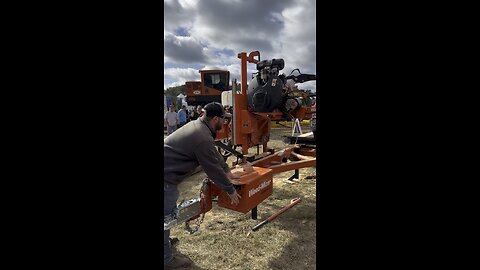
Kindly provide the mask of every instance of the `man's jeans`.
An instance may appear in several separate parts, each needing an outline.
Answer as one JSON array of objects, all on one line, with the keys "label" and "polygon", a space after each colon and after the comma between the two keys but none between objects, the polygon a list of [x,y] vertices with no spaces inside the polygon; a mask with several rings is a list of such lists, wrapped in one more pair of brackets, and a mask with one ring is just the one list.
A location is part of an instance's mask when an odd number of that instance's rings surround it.
[{"label": "man's jeans", "polygon": [[173,126],[167,125],[167,135],[169,135],[175,131],[176,131],[177,127],[176,125]]},{"label": "man's jeans", "polygon": [[[176,206],[176,202],[179,196],[179,192],[176,185],[169,184],[164,182],[164,217],[171,214],[174,210]],[[172,255],[172,250],[169,238],[170,234],[170,230],[164,230],[164,265],[172,260],[173,256]]]}]

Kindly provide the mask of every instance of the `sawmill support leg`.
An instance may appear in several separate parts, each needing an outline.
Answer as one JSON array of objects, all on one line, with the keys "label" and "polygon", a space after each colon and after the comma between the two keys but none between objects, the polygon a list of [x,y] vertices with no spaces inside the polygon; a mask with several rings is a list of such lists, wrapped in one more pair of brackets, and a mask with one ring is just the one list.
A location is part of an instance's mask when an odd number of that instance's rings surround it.
[{"label": "sawmill support leg", "polygon": [[299,169],[295,169],[295,173],[289,178],[287,179],[290,180],[295,179],[299,179]]}]

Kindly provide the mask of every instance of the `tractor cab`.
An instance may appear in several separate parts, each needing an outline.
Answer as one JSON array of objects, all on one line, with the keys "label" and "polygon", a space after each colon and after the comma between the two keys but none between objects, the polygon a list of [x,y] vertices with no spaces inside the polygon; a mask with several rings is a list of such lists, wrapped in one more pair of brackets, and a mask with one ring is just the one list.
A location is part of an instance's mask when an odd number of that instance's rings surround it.
[{"label": "tractor cab", "polygon": [[200,105],[204,106],[208,103],[213,102],[221,102],[221,93],[224,91],[228,91],[230,87],[229,84],[229,71],[219,70],[200,70],[199,72],[201,75],[201,81],[192,81],[186,82],[186,100],[188,104],[193,106]]}]

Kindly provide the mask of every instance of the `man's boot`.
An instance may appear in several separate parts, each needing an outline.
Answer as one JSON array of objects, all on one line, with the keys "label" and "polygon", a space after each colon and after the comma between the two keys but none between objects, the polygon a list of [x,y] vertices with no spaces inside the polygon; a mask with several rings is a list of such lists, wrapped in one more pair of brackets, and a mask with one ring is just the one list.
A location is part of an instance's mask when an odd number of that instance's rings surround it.
[{"label": "man's boot", "polygon": [[191,261],[189,258],[184,255],[178,253],[174,255],[172,260],[167,264],[166,263],[165,268],[166,270],[181,269],[190,266],[192,262]]}]

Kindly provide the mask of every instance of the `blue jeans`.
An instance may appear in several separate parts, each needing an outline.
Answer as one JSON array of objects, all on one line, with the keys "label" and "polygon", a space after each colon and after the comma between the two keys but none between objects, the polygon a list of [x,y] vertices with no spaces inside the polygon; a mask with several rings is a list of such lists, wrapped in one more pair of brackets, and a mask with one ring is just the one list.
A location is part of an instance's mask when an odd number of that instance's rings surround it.
[{"label": "blue jeans", "polygon": [[177,126],[175,125],[173,126],[167,125],[167,135],[169,135],[173,133],[175,130],[176,132]]},{"label": "blue jeans", "polygon": [[[164,216],[170,215],[174,210],[176,206],[176,202],[179,196],[179,192],[176,185],[169,184],[164,182]],[[164,230],[164,265],[172,260],[173,258],[172,250],[169,238],[170,234],[170,230]]]}]

